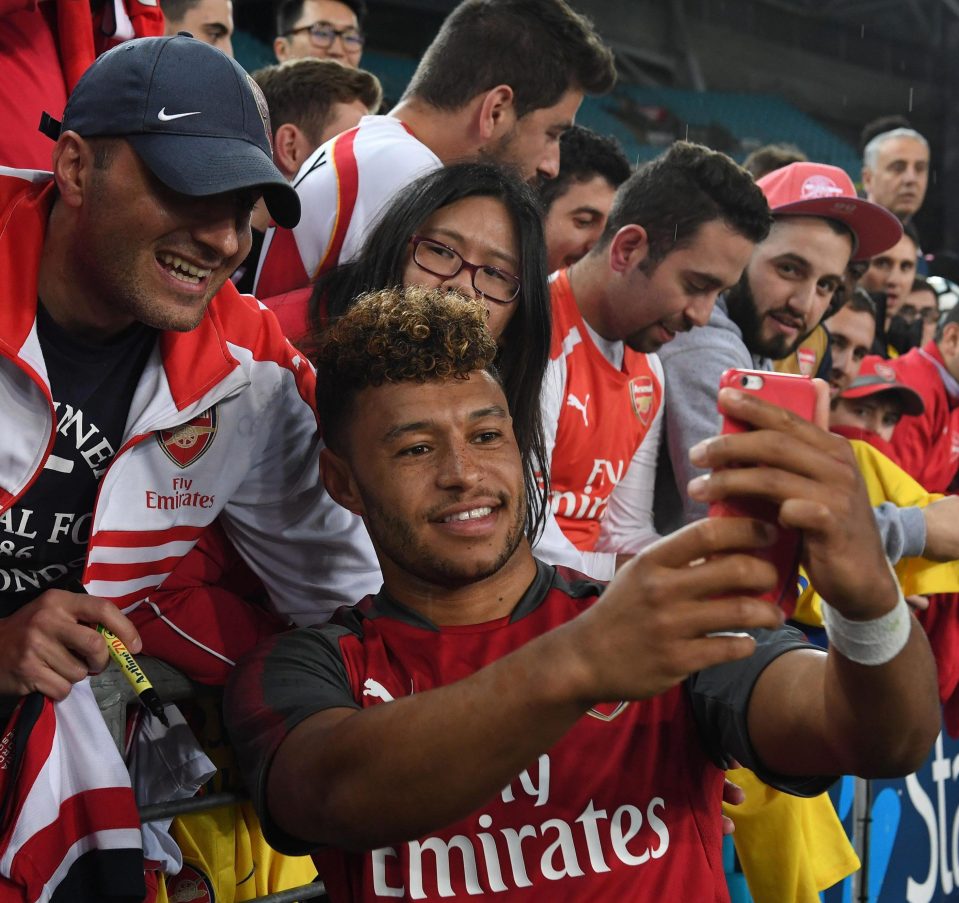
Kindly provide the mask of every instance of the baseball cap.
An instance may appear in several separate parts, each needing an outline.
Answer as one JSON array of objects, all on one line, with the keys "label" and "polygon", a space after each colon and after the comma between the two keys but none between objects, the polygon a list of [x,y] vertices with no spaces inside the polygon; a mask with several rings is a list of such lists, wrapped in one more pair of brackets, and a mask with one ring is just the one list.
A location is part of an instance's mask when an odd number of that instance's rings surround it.
[{"label": "baseball cap", "polygon": [[920,395],[912,388],[898,381],[895,370],[888,362],[878,355],[864,357],[861,363],[859,373],[847,389],[840,393],[840,397],[847,399],[863,398],[882,393],[895,393],[900,399],[903,411],[906,415],[918,415],[924,412],[924,403]]},{"label": "baseball cap", "polygon": [[299,196],[273,163],[268,107],[261,91],[241,66],[223,53],[183,32],[175,36],[142,38],[126,41],[97,58],[77,83],[64,110],[62,125],[45,113],[39,129],[55,140],[61,131],[72,130],[84,137],[113,136],[125,138],[154,175],[172,190],[195,198],[247,188],[261,188],[270,215],[280,225],[291,229],[300,220]]},{"label": "baseball cap", "polygon": [[774,216],[813,216],[842,222],[852,231],[856,241],[851,260],[864,260],[875,256],[896,244],[902,236],[902,224],[893,214],[881,206],[858,197],[853,183],[844,170],[830,165],[812,162],[795,162],[772,172],[756,181],[763,192]]}]

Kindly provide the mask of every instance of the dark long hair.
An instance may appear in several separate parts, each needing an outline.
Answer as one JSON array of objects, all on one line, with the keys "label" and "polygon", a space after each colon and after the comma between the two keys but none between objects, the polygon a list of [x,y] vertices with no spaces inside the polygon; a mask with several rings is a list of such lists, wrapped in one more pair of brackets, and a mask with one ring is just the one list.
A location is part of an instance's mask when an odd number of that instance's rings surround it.
[{"label": "dark long hair", "polygon": [[[359,295],[401,284],[411,238],[434,212],[469,196],[491,197],[501,201],[514,223],[519,239],[519,275],[522,285],[515,310],[499,342],[499,352],[496,363],[513,420],[513,428],[524,463],[524,479],[528,496],[527,533],[532,543],[543,524],[548,486],[548,465],[540,415],[540,391],[550,349],[551,321],[546,256],[540,207],[533,191],[511,171],[491,163],[459,163],[427,173],[405,188],[383,212],[356,258],[319,277],[310,300],[311,339],[308,344],[314,347],[322,330],[346,311]],[[543,474],[539,485],[536,472]]]}]

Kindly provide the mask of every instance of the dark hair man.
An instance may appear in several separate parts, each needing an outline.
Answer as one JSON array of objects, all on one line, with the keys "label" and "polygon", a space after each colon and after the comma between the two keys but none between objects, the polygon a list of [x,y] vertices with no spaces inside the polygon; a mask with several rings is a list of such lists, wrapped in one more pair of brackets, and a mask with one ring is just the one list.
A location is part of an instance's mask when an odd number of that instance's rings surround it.
[{"label": "dark hair man", "polygon": [[268,106],[273,130],[274,159],[281,172],[291,181],[305,160],[322,144],[340,133],[356,126],[362,117],[376,111],[382,100],[382,89],[377,77],[364,70],[348,68],[329,60],[305,58],[265,67],[253,72],[252,76],[262,90]]},{"label": "dark hair man", "polygon": [[775,220],[768,237],[756,247],[738,284],[719,298],[707,327],[681,335],[660,353],[668,384],[682,387],[675,404],[667,404],[665,415],[667,444],[658,469],[655,510],[658,525],[665,532],[707,512],[704,505],[686,495],[685,486],[699,471],[688,464],[688,448],[718,432],[720,422],[716,412],[716,394],[721,374],[730,367],[770,369],[772,360],[787,357],[820,322],[841,282],[849,259],[871,257],[897,242],[902,227],[892,214],[875,204],[858,198],[851,180],[841,169],[817,163],[798,162],[770,173],[757,183],[768,199]]},{"label": "dark hair man", "polygon": [[[15,697],[35,690],[58,699],[105,660],[105,645],[91,625],[103,622],[137,651],[138,639],[116,606],[138,603],[158,586],[218,516],[236,547],[263,580],[280,612],[322,618],[318,600],[345,601],[336,584],[375,577],[376,567],[351,547],[352,519],[328,498],[316,473],[317,433],[308,395],[314,381],[309,367],[282,338],[272,317],[238,295],[227,279],[250,244],[249,213],[261,193],[275,218],[291,226],[299,214],[297,195],[271,162],[266,104],[241,66],[192,37],[133,40],[100,57],[81,79],[65,110],[63,124],[47,119],[45,131],[56,138],[52,177],[7,173],[0,181],[0,276],[5,282],[1,380],[7,401],[0,415],[0,460],[2,464],[0,571],[0,694]],[[70,578],[81,579],[90,596],[54,589]],[[301,568],[319,556],[324,560],[308,587]]]},{"label": "dark hair man", "polygon": [[917,391],[923,399],[925,410],[921,416],[911,417],[897,428],[892,441],[902,467],[930,492],[945,492],[956,486],[956,477],[959,466],[959,305],[942,316],[933,340],[889,362],[899,380]]},{"label": "dark hair man", "polygon": [[564,0],[465,0],[451,12],[424,55],[403,97],[389,115],[365,118],[359,126],[321,147],[307,160],[296,183],[305,215],[295,230],[268,233],[256,281],[256,294],[265,298],[304,286],[341,261],[346,262],[357,253],[373,221],[398,191],[420,174],[450,162],[485,157],[517,167],[524,178],[555,177],[559,170],[559,138],[571,126],[584,94],[608,92],[615,80],[612,55],[585,18],[572,10]]},{"label": "dark hair man", "polygon": [[743,162],[743,167],[757,180],[780,168],[795,162],[803,162],[808,160],[807,156],[795,145],[785,143],[781,144],[772,143],[758,148],[750,153]]},{"label": "dark hair man", "polygon": [[631,167],[618,141],[581,126],[573,126],[560,136],[560,169],[556,178],[541,180],[538,189],[544,210],[544,227],[546,239],[549,271],[553,272],[576,261],[585,255],[602,234],[617,189],[630,175]]},{"label": "dark hair man", "polygon": [[873,257],[869,262],[869,266],[859,281],[860,286],[873,293],[883,293],[886,300],[885,330],[889,329],[892,319],[910,291],[916,274],[918,247],[918,236],[911,224],[906,224],[902,236],[894,246]]},{"label": "dark hair man", "polygon": [[[251,74],[266,98],[273,130],[273,151],[275,164],[287,179],[293,180],[303,163],[320,145],[346,130],[355,127],[362,118],[378,109],[382,99],[382,89],[378,79],[366,70],[348,68],[333,60],[305,58],[261,68]],[[251,252],[232,277],[238,289],[251,294],[265,232],[272,222],[263,203],[258,203],[251,218],[253,241]]]},{"label": "dark hair man", "polygon": [[831,367],[828,381],[834,397],[850,385],[857,375],[862,361],[871,351],[876,335],[876,306],[869,294],[862,289],[856,289],[850,294],[842,307],[824,321],[829,339],[831,355]]},{"label": "dark hair man", "polygon": [[887,208],[904,222],[909,221],[922,205],[927,190],[930,155],[928,142],[920,133],[911,128],[898,127],[874,136],[865,146],[863,153],[862,182],[868,199]]},{"label": "dark hair man", "polygon": [[[800,794],[819,793],[837,773],[908,773],[927,752],[940,726],[935,671],[926,641],[900,597],[869,515],[869,502],[846,442],[763,403],[724,394],[722,406],[760,430],[697,448],[696,462],[712,467],[734,460],[747,466],[717,472],[692,490],[711,499],[741,492],[761,494],[779,507],[781,519],[805,530],[805,562],[832,599],[829,654],[814,650],[781,624],[778,609],[751,596],[773,583],[772,569],[749,553],[769,541],[769,528],[755,521],[728,518],[700,522],[637,556],[607,588],[535,561],[523,533],[522,468],[502,390],[489,368],[495,354],[482,308],[442,293],[411,289],[366,296],[333,327],[319,359],[319,411],[330,431],[321,466],[338,499],[364,517],[382,564],[385,586],[325,628],[296,631],[273,640],[237,671],[227,696],[230,730],[269,841],[283,851],[312,852],[333,899],[364,901],[393,897],[428,900],[494,893],[537,899],[706,900],[721,895],[721,770],[734,755],[776,786]],[[891,627],[895,640],[850,651],[878,618]]]},{"label": "dark hair man", "polygon": [[766,236],[770,223],[768,204],[748,174],[726,156],[699,145],[677,142],[665,154],[639,168],[618,190],[603,235],[587,255],[555,276],[551,283],[553,333],[549,367],[544,382],[542,413],[550,464],[551,504],[559,526],[583,553],[590,575],[611,578],[620,553],[634,553],[658,537],[652,527],[651,507],[663,408],[664,380],[658,358],[653,354],[679,333],[707,323],[718,293],[737,282],[756,244]]},{"label": "dark hair man", "polygon": [[362,28],[367,9],[364,0],[279,0],[276,9],[276,36],[272,45],[278,62],[307,57],[334,60],[348,67],[358,68],[365,39]]},{"label": "dark hair man", "polygon": [[233,57],[232,36],[234,31],[233,8],[232,0],[161,0],[160,4],[164,17],[166,35],[172,36],[184,31],[188,32],[198,39],[220,50],[229,57]]},{"label": "dark hair man", "polygon": [[917,277],[913,282],[911,289],[898,310],[899,315],[908,327],[910,347],[925,345],[934,338],[940,314],[938,293],[932,284],[923,277]]}]

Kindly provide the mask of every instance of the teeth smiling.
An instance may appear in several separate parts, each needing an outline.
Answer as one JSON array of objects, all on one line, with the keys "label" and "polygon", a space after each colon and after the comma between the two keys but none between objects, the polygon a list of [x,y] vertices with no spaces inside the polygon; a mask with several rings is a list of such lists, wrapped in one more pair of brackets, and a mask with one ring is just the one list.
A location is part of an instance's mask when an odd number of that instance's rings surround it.
[{"label": "teeth smiling", "polygon": [[165,264],[171,274],[176,278],[187,283],[195,285],[212,273],[212,269],[197,267],[172,254],[164,253],[157,256],[159,261]]},{"label": "teeth smiling", "polygon": [[478,519],[489,515],[492,511],[491,507],[485,506],[457,513],[444,518],[444,522],[450,522],[463,521],[471,519]]}]

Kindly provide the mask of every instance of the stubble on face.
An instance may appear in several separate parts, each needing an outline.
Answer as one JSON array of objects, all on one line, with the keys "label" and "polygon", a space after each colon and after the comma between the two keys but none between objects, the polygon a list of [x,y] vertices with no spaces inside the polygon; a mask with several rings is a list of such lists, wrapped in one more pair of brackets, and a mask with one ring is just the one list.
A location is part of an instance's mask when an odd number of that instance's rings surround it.
[{"label": "stubble on face", "polygon": [[776,360],[784,359],[796,351],[812,330],[808,330],[791,341],[785,336],[763,337],[764,316],[760,315],[750,286],[747,272],[743,272],[739,282],[727,291],[725,298],[729,316],[741,330],[744,343],[751,354]]},{"label": "stubble on face", "polygon": [[[359,489],[364,505],[364,518],[375,547],[401,570],[428,584],[451,589],[456,589],[479,582],[499,572],[511,558],[523,540],[526,511],[525,501],[521,498],[514,500],[512,520],[501,547],[491,558],[460,556],[456,558],[442,557],[418,537],[412,524],[388,511],[379,501],[375,492],[360,485]],[[511,499],[505,492],[499,492],[497,497],[501,504],[501,510],[509,510]],[[442,509],[424,512],[423,519],[428,522]],[[455,498],[443,502],[441,508],[445,509]]]}]

